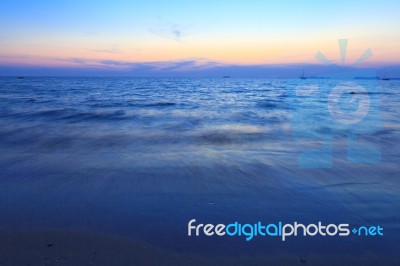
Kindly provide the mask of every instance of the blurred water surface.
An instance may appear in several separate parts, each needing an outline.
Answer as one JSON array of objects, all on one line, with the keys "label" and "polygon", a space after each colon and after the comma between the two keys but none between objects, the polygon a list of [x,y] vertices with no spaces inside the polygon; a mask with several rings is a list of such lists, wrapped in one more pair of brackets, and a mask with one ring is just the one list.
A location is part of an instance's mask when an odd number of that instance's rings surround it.
[{"label": "blurred water surface", "polygon": [[[335,81],[328,80],[139,78],[29,78],[0,78],[0,226],[4,229],[64,229],[125,236],[139,242],[175,253],[209,257],[274,256],[293,258],[320,256],[352,256],[399,261],[398,246],[400,239],[400,185],[399,176],[400,82],[359,80],[361,85],[368,87],[370,82],[378,83],[381,124],[379,129],[363,136],[363,140],[374,145],[381,153],[381,161],[376,164],[351,164],[346,159],[346,137],[350,132],[345,129],[317,122],[327,106],[316,98],[310,98],[302,112],[307,117],[315,117],[315,124],[304,123],[304,133],[317,139],[328,135],[333,137],[333,163],[330,169],[303,169],[297,165],[297,156],[310,144],[298,142],[295,137],[289,95],[299,86],[317,86],[330,88]],[[384,227],[385,237],[377,238],[338,237],[328,238],[296,237],[284,242],[277,238],[258,237],[247,243],[244,238],[210,237],[188,238],[187,233],[187,222],[194,218],[200,223],[227,223],[237,221],[245,223],[265,222],[348,223],[355,225],[380,225]]]}]

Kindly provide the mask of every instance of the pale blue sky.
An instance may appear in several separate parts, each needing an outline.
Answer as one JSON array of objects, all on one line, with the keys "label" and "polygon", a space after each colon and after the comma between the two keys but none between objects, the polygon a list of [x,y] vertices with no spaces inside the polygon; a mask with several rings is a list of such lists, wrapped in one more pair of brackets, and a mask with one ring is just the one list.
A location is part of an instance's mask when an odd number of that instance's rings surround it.
[{"label": "pale blue sky", "polygon": [[353,60],[368,48],[373,50],[372,62],[379,64],[397,64],[400,60],[400,15],[400,1],[310,1],[225,1],[115,1],[95,1],[1,0],[0,5],[0,58],[2,64],[21,65],[59,66],[75,64],[80,60],[101,68],[99,61],[106,60],[120,61],[124,63],[163,62],[172,62],[190,59],[208,60],[224,64],[236,64],[243,65],[289,63],[315,63],[314,54],[320,50],[330,58],[337,59],[337,39],[344,38],[349,39],[349,56]]}]

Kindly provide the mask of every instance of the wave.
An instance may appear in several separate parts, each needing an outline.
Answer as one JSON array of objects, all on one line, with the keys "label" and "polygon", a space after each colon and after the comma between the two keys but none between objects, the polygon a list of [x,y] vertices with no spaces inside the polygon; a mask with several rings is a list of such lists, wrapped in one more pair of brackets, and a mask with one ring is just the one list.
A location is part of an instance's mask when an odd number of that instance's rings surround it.
[{"label": "wave", "polygon": [[176,104],[177,103],[169,102],[156,102],[156,103],[140,104],[136,106],[143,107],[164,107],[175,106]]},{"label": "wave", "polygon": [[42,110],[31,112],[18,112],[7,115],[13,117],[29,119],[35,118],[39,120],[64,120],[70,122],[75,122],[87,120],[120,120],[131,119],[136,116],[132,113],[122,110],[82,110],[71,108],[64,108],[60,109],[52,109]]},{"label": "wave", "polygon": [[265,100],[260,102],[259,103],[258,101],[257,106],[265,108],[278,108],[281,103],[280,101],[270,100]]}]

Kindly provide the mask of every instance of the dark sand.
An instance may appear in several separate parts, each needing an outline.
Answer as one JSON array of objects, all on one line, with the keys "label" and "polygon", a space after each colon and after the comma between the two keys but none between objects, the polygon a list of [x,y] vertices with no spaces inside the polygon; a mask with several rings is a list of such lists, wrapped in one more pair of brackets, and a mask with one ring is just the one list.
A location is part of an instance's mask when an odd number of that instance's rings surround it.
[{"label": "dark sand", "polygon": [[30,232],[0,232],[0,265],[98,265],[398,265],[399,261],[391,260],[384,261],[371,257],[359,258],[356,253],[354,257],[326,257],[312,256],[300,258],[289,253],[287,257],[270,257],[266,258],[260,257],[217,257],[212,259],[186,254],[177,253],[170,250],[164,250],[131,241],[121,237],[102,235],[97,235],[73,231],[32,231]]}]

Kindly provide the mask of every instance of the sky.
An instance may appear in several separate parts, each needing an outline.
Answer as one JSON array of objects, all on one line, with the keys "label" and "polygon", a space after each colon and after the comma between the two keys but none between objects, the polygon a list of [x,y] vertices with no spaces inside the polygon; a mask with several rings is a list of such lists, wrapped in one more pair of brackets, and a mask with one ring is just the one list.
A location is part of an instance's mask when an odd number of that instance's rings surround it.
[{"label": "sky", "polygon": [[[297,73],[300,68],[310,70],[310,65],[319,65],[323,68],[327,64],[315,58],[319,51],[332,64],[349,66],[369,49],[369,57],[360,67],[365,67],[390,70],[396,76],[400,70],[400,1],[393,0],[369,1],[354,0],[340,1],[292,1],[284,0],[278,1],[236,0],[171,1],[149,0],[145,1],[65,0],[0,0],[0,75],[14,74],[51,75],[72,75],[82,73],[93,75],[117,74],[138,76],[155,75],[204,75],[238,73],[251,75],[260,72],[278,76],[287,69]],[[347,39],[345,62],[342,63],[338,39]]]}]

